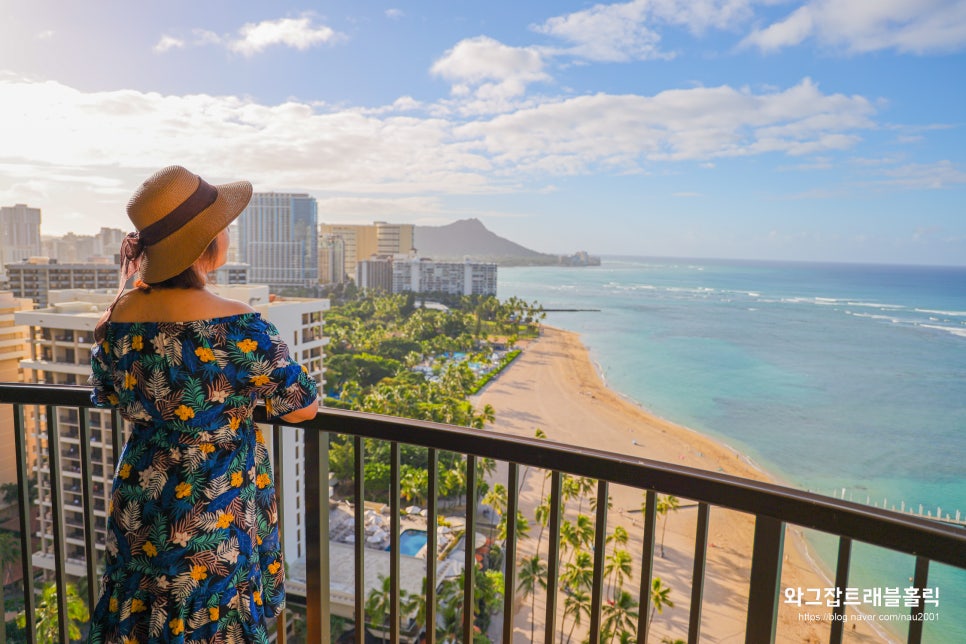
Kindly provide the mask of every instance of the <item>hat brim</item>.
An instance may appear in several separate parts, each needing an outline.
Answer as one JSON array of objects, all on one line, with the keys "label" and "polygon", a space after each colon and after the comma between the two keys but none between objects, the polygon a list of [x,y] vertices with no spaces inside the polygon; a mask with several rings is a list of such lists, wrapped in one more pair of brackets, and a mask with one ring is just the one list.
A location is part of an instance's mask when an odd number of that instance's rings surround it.
[{"label": "hat brim", "polygon": [[202,254],[214,238],[237,218],[250,201],[253,191],[252,185],[248,180],[213,186],[219,191],[216,200],[208,207],[175,232],[155,244],[145,247],[140,260],[139,276],[141,280],[149,284],[155,284],[166,280],[179,274],[192,265]]}]

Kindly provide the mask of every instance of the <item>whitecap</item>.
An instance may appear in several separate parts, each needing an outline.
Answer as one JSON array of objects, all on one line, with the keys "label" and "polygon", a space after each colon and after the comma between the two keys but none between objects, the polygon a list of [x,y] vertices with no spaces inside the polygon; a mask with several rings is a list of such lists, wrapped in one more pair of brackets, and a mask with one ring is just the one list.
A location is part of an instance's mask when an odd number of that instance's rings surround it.
[{"label": "whitecap", "polygon": [[949,327],[940,325],[919,324],[920,327],[941,331],[960,337],[966,338],[966,328]]}]

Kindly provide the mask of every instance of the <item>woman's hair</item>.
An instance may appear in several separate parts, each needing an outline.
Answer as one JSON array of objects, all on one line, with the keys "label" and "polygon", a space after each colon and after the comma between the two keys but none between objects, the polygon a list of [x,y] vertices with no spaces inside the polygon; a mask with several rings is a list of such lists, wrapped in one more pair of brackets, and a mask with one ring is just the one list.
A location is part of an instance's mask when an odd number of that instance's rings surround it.
[{"label": "woman's hair", "polygon": [[215,268],[220,246],[219,233],[209,244],[205,250],[193,264],[177,275],[160,282],[147,284],[147,288],[168,288],[197,289],[204,288],[207,282],[206,276],[209,271]]}]

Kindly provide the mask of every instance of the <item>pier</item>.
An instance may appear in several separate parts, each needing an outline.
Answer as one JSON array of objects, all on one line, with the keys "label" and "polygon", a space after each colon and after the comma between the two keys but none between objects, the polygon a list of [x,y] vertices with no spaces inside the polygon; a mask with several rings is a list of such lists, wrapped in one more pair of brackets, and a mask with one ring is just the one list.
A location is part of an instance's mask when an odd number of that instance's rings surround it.
[{"label": "pier", "polygon": [[[911,503],[907,508],[906,502],[902,500],[897,508],[895,504],[889,506],[888,499],[884,497],[881,506],[877,501],[873,501],[871,495],[866,494],[865,504],[871,506],[930,519],[957,526],[966,527],[966,516],[958,509],[953,513],[948,512],[944,514],[941,507],[937,506],[935,514],[930,510],[926,510],[924,504],[920,503],[917,507]],[[863,501],[856,501],[852,492],[845,488],[831,492],[830,497],[861,503]]]}]

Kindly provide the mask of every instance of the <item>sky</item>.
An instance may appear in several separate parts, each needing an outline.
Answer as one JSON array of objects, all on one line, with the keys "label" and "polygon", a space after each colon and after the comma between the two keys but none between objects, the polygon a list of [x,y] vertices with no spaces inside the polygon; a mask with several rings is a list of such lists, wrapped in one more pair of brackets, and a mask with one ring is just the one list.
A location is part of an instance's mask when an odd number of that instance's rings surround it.
[{"label": "sky", "polygon": [[43,234],[93,234],[102,226],[130,229],[124,206],[139,183],[165,165],[181,164],[213,183],[249,179],[257,191],[307,192],[318,199],[320,223],[403,222],[434,226],[475,216],[495,233],[542,252],[919,264],[966,264],[966,6],[961,0],[642,0],[598,4],[564,0],[267,2],[242,0],[131,2],[100,0],[82,3],[0,0],[0,205],[41,207]]}]

